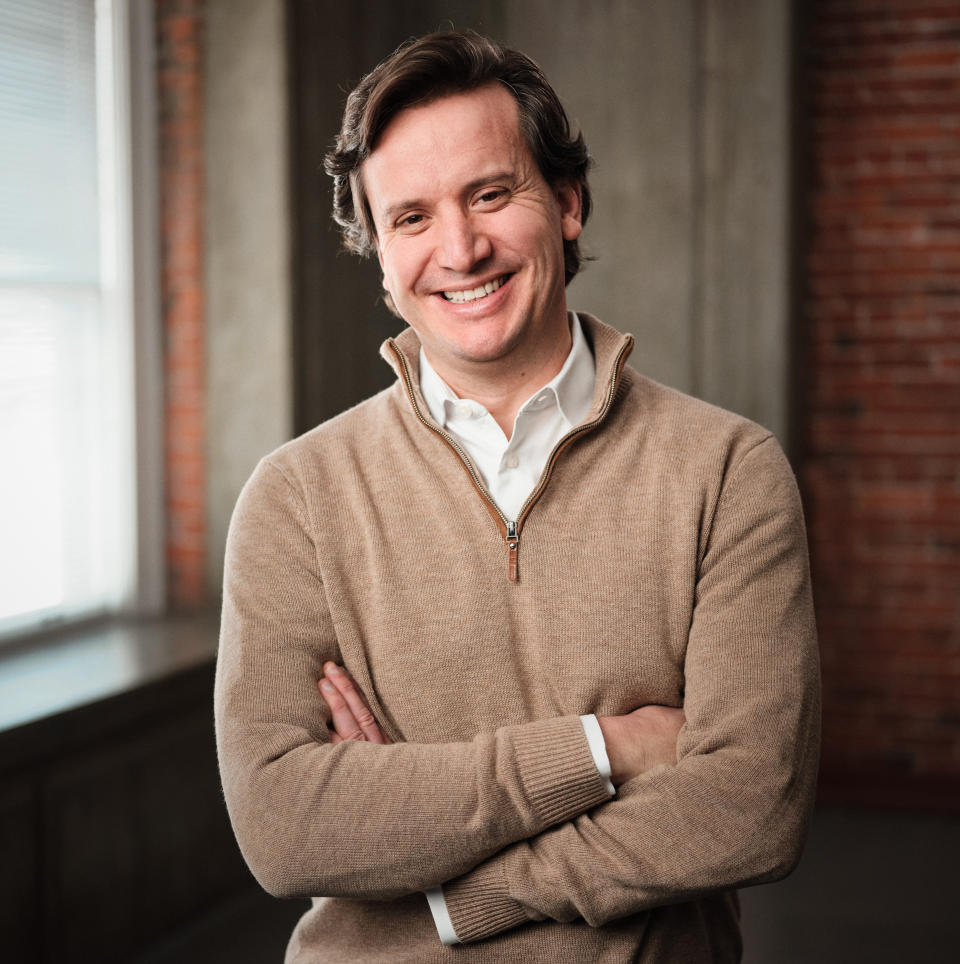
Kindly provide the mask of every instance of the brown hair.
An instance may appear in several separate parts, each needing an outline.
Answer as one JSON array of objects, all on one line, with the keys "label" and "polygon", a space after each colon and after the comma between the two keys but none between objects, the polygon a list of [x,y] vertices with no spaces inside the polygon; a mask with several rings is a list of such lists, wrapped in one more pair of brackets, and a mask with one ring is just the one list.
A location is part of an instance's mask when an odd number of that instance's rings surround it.
[{"label": "brown hair", "polygon": [[[365,257],[375,251],[375,230],[359,171],[390,121],[405,108],[428,103],[447,94],[469,91],[496,81],[507,87],[518,103],[521,130],[545,180],[552,185],[568,179],[579,187],[581,198],[581,220],[585,225],[592,205],[587,176],[590,159],[582,134],[572,135],[566,112],[539,66],[527,56],[470,31],[434,33],[405,43],[363,78],[347,99],[342,125],[333,150],[325,157],[324,168],[334,181],[333,216],[342,231],[346,248]],[[568,284],[580,269],[583,260],[577,241],[564,241],[565,277]]]}]

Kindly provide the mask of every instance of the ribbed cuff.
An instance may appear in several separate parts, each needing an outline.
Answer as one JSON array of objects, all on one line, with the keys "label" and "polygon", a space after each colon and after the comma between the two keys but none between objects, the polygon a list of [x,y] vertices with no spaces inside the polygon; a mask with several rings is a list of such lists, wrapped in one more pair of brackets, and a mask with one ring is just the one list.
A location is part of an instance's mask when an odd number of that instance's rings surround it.
[{"label": "ribbed cuff", "polygon": [[593,757],[582,722],[578,716],[554,718],[523,726],[516,731],[514,737],[515,757],[521,781],[527,797],[545,828],[570,819],[608,800],[610,795]]},{"label": "ribbed cuff", "polygon": [[444,885],[447,910],[455,932],[460,942],[465,943],[481,940],[541,917],[531,917],[522,905],[510,897],[503,874],[503,861],[499,856],[480,865],[463,877]]},{"label": "ribbed cuff", "polygon": [[[539,823],[530,836],[555,825],[570,820],[610,799],[610,794],[593,755],[583,722],[578,715],[548,719],[516,728],[511,734],[517,770],[524,792]],[[512,897],[505,875],[505,867],[510,855],[506,850],[478,866],[462,877],[443,885],[445,905],[458,940],[463,943],[481,940],[533,920],[544,920],[544,916],[531,911]]]}]

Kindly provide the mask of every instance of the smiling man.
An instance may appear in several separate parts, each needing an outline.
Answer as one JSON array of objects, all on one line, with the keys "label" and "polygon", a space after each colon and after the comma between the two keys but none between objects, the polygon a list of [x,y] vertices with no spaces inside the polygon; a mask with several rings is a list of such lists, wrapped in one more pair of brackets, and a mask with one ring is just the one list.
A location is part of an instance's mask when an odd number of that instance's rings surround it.
[{"label": "smiling man", "polygon": [[798,858],[813,795],[818,745],[818,675],[803,522],[792,474],[774,438],[758,426],[656,384],[625,364],[634,340],[566,304],[566,286],[581,266],[578,240],[590,210],[587,149],[537,66],[525,56],[474,34],[449,32],[411,41],[371,72],[351,94],[328,170],[335,179],[335,215],[350,250],[379,257],[388,304],[410,326],[381,349],[398,376],[394,386],[263,459],[238,501],[228,543],[216,700],[218,744],[226,799],[243,854],[261,883],[275,895],[314,897],[288,947],[287,962],[581,961],[721,962],[741,957],[735,888],[788,873]]}]

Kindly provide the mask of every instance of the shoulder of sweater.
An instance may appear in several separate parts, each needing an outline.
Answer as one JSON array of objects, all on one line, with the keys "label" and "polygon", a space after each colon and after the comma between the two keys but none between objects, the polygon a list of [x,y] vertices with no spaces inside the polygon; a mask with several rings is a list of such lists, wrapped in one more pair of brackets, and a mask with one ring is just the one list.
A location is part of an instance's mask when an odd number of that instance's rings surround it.
[{"label": "shoulder of sweater", "polygon": [[320,463],[328,462],[333,466],[361,446],[368,450],[382,444],[397,427],[407,404],[400,383],[396,381],[385,389],[279,446],[261,459],[258,468],[270,466],[290,481],[301,476],[306,466],[316,467]]},{"label": "shoulder of sweater", "polygon": [[719,456],[727,463],[769,440],[769,448],[779,451],[779,444],[771,431],[748,418],[658,382],[628,365],[625,370],[622,404],[654,442],[674,450],[686,451],[694,455]]}]

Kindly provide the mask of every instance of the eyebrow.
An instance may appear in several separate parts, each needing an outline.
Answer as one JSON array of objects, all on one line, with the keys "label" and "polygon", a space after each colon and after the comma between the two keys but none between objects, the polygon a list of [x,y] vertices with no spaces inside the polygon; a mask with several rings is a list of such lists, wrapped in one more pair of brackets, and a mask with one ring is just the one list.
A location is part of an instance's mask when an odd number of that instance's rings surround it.
[{"label": "eyebrow", "polygon": [[[469,194],[486,184],[497,182],[506,182],[514,185],[517,180],[517,172],[510,170],[504,170],[482,175],[472,180],[463,187],[463,194]],[[391,224],[395,218],[405,211],[425,206],[421,199],[411,199],[391,204],[385,208],[383,214],[383,224]]]}]

